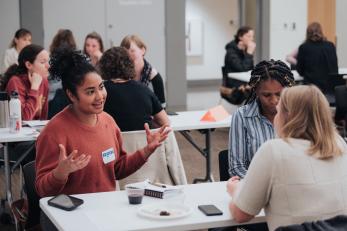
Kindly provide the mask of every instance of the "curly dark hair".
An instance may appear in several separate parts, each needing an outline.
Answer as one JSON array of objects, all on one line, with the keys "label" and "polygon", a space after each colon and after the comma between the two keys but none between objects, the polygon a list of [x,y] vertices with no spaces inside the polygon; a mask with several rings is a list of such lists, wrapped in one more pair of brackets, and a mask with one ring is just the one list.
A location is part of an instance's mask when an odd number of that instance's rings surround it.
[{"label": "curly dark hair", "polygon": [[290,69],[285,63],[280,60],[274,61],[276,60],[271,59],[270,61],[265,61],[265,60],[258,63],[254,68],[251,73],[251,77],[248,84],[250,85],[251,89],[251,93],[249,97],[246,101],[245,104],[247,104],[253,102],[256,98],[256,90],[259,86],[261,82],[271,79],[277,80],[283,87],[290,87],[294,85],[295,83],[293,74]]},{"label": "curly dark hair", "polygon": [[77,96],[76,90],[78,86],[82,84],[85,78],[86,74],[93,72],[97,72],[95,68],[90,64],[89,60],[86,55],[85,55],[80,51],[70,49],[63,47],[64,48],[59,48],[55,50],[56,51],[51,54],[49,71],[52,79],[62,79],[62,86],[64,91],[69,90],[73,95]]},{"label": "curly dark hair", "polygon": [[99,69],[101,73],[103,79],[106,80],[114,79],[118,78],[126,80],[134,79],[135,77],[135,70],[133,61],[130,58],[128,54],[126,49],[122,47],[115,47],[108,49],[103,55],[99,61],[98,66]]}]

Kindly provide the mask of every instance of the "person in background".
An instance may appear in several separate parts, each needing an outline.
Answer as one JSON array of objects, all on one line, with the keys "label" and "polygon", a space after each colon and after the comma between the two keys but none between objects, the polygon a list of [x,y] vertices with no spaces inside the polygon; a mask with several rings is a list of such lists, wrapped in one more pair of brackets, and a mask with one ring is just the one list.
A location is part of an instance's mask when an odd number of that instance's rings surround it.
[{"label": "person in background", "polygon": [[25,28],[21,28],[15,32],[15,34],[10,45],[10,48],[5,51],[5,54],[3,60],[2,66],[1,73],[5,73],[8,67],[9,67],[14,64],[18,64],[18,55],[23,48],[28,45],[31,44],[32,38],[31,32]]},{"label": "person in background", "polygon": [[151,128],[165,125],[169,125],[169,120],[165,111],[162,107],[158,99],[150,89],[142,84],[134,80],[135,76],[135,71],[134,64],[130,58],[125,48],[121,47],[114,47],[106,51],[99,62],[99,68],[105,81],[105,86],[108,93],[105,105],[105,112],[109,113],[115,120],[122,131],[130,131],[143,130],[143,124],[147,123]]},{"label": "person in background", "polygon": [[254,41],[254,30],[250,27],[244,26],[239,28],[235,36],[234,35],[234,40],[230,42],[225,46],[226,52],[224,63],[227,72],[244,72],[253,69],[253,56],[256,48],[256,44]]},{"label": "person in background", "polygon": [[[49,53],[42,47],[37,45],[31,44],[23,48],[19,54],[18,59],[18,65],[14,64],[8,68],[4,77],[5,81],[3,86],[9,95],[15,90],[19,95],[19,99],[21,102],[21,109],[22,120],[47,120],[48,104],[47,98],[49,89],[48,84]],[[28,142],[11,143],[9,147],[11,155],[9,159],[17,161],[23,157],[25,158],[20,163],[23,165],[35,159],[35,153],[34,144],[33,140]]]},{"label": "person in background", "polygon": [[[57,79],[49,78],[50,91],[48,101],[49,99],[49,105],[48,118],[50,119],[56,114],[62,110],[63,108],[69,104],[67,97],[62,89],[61,81]],[[71,30],[67,29],[59,29],[57,33],[54,37],[50,46],[50,55],[52,56],[56,52],[62,49],[76,50],[77,48],[76,42],[73,34]]]},{"label": "person in background", "polygon": [[340,215],[347,215],[347,207],[345,201],[347,200],[346,185],[347,146],[344,140],[338,135],[333,122],[328,102],[320,90],[314,85],[309,86],[301,85],[283,90],[280,101],[277,106],[277,113],[274,120],[275,128],[279,138],[267,141],[260,147],[251,163],[244,179],[240,181],[239,177],[232,177],[227,184],[227,189],[232,198],[229,206],[232,218],[239,222],[248,222],[264,208],[267,222],[270,230],[274,230],[279,227],[325,219]]},{"label": "person in background", "polygon": [[304,77],[304,84],[313,84],[320,88],[327,98],[330,103],[335,102],[334,92],[334,88],[337,83],[344,84],[342,79],[342,82],[338,80],[338,64],[336,50],[335,45],[331,42],[327,41],[323,33],[321,25],[317,22],[313,22],[307,27],[306,36],[306,41],[300,45],[297,58],[297,65],[296,67],[299,74]]},{"label": "person in background", "polygon": [[86,36],[84,44],[84,52],[91,60],[92,65],[96,66],[96,65],[100,59],[104,51],[104,48],[101,36],[97,33],[95,32],[91,32],[93,33],[90,33]]},{"label": "person in background", "polygon": [[43,120],[47,119],[48,103],[47,99],[48,95],[48,79],[49,57],[48,52],[38,45],[31,44],[23,48],[19,54],[18,59],[18,65],[14,64],[8,68],[4,76],[5,80],[4,87],[7,93],[11,95],[12,91],[16,91],[18,93],[22,108],[22,120]]},{"label": "person in background", "polygon": [[263,61],[257,64],[251,73],[249,84],[251,88],[251,94],[244,106],[238,108],[236,112],[232,115],[231,124],[229,132],[229,153],[228,157],[229,163],[229,172],[230,176],[237,176],[241,178],[245,177],[248,168],[258,148],[266,141],[275,137],[275,132],[273,126],[274,118],[277,112],[276,106],[279,101],[282,90],[286,87],[290,87],[295,84],[293,75],[289,67],[283,62],[279,60],[271,60],[269,61]]},{"label": "person in background", "polygon": [[53,38],[52,42],[49,49],[51,55],[56,51],[54,50],[61,48],[65,48],[69,49],[76,50],[77,48],[76,42],[73,34],[71,30],[67,29],[59,29],[57,33]]},{"label": "person in background", "polygon": [[[116,187],[116,180],[127,177],[142,166],[167,137],[171,129],[165,126],[154,132],[150,131],[148,125],[145,124],[148,145],[132,154],[127,154],[122,147],[122,136],[120,130],[112,117],[103,111],[107,94],[101,77],[90,63],[87,57],[78,51],[67,50],[55,53],[51,58],[50,75],[55,78],[62,78],[62,85],[71,103],[62,111],[52,118],[42,131],[37,140],[36,145],[37,152],[36,159],[36,189],[40,197],[54,196],[62,193],[67,194],[75,194],[114,191]],[[44,229],[52,223],[42,214],[41,224]]]},{"label": "person in background", "polygon": [[166,105],[163,80],[159,72],[154,68],[151,65],[144,57],[147,50],[146,45],[140,37],[136,35],[129,35],[124,37],[121,43],[121,47],[126,48],[128,52],[130,57],[134,63],[135,67],[135,76],[134,80],[139,81],[147,86],[151,83],[153,87],[153,91],[158,98],[161,103],[164,109]]}]

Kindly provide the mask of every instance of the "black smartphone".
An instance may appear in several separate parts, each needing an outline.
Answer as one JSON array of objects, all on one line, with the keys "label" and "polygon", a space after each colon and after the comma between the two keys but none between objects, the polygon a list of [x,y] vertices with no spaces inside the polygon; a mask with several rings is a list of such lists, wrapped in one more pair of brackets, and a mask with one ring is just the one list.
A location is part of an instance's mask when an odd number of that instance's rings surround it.
[{"label": "black smartphone", "polygon": [[177,115],[179,114],[173,111],[166,111],[167,115],[171,116],[176,115]]},{"label": "black smartphone", "polygon": [[210,216],[221,215],[224,213],[214,205],[210,204],[212,205],[200,205],[198,206],[199,210],[201,210],[205,215]]},{"label": "black smartphone", "polygon": [[74,210],[76,208],[82,204],[83,204],[84,201],[81,199],[71,196],[63,194],[61,194],[59,195],[54,197],[49,200],[48,201],[48,205],[58,208],[68,211]]}]

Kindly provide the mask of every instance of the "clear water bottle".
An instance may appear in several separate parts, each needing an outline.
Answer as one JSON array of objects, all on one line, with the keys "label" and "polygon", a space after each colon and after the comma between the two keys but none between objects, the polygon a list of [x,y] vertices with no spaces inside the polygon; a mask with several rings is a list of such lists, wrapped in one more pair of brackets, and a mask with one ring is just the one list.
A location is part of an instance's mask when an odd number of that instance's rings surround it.
[{"label": "clear water bottle", "polygon": [[20,103],[18,92],[14,91],[11,92],[11,93],[9,105],[10,115],[10,132],[11,132],[15,133],[20,131],[22,126],[21,113],[21,101]]}]

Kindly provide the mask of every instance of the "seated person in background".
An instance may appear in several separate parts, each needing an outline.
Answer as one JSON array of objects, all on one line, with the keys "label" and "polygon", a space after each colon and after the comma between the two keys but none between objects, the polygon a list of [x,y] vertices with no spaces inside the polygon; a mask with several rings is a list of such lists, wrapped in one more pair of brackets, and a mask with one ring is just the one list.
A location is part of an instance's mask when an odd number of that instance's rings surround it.
[{"label": "seated person in background", "polygon": [[[71,30],[67,29],[59,29],[55,36],[53,37],[52,42],[49,49],[51,57],[55,51],[63,48],[66,49],[76,50],[77,48],[76,42],[73,34]],[[58,104],[62,104],[62,103],[58,101],[66,101],[64,98],[60,100],[62,85],[61,87],[61,82],[55,79],[53,79],[49,78],[50,91],[49,92],[49,101],[53,99],[57,92],[59,98],[55,99],[55,103],[49,105],[49,114],[50,114],[49,118],[51,118],[55,113],[60,111],[63,108],[57,108],[56,105]],[[54,113],[51,112],[51,106],[53,106],[53,109]]]},{"label": "seated person in background", "polygon": [[325,219],[340,215],[347,215],[347,206],[345,202],[347,200],[346,185],[347,146],[343,139],[339,136],[335,128],[327,100],[317,87],[300,85],[283,90],[278,106],[274,124],[279,138],[267,141],[260,147],[252,161],[244,179],[240,181],[238,177],[233,177],[228,181],[227,189],[232,198],[229,207],[233,218],[238,222],[245,222],[250,220],[264,208],[269,229],[274,230],[278,227]]},{"label": "seated person in background", "polygon": [[3,58],[2,68],[0,72],[1,73],[5,73],[8,67],[9,67],[14,64],[18,64],[18,55],[22,49],[26,46],[31,44],[32,38],[31,32],[27,29],[21,28],[15,32],[15,35],[10,45],[10,48],[5,51],[4,60]]},{"label": "seated person in background", "polygon": [[297,60],[297,70],[300,75],[304,77],[304,83],[309,84],[313,84],[320,88],[327,98],[329,102],[335,102],[334,91],[335,83],[337,82],[338,66],[337,58],[336,49],[333,43],[326,40],[324,35],[320,24],[316,22],[310,24],[307,28],[306,35],[306,40],[299,48]]},{"label": "seated person in background", "polygon": [[254,41],[254,30],[250,27],[244,26],[239,28],[235,36],[234,40],[230,42],[225,46],[226,52],[224,63],[225,69],[226,67],[226,72],[244,72],[253,69],[253,55],[255,51],[256,45]]},{"label": "seated person in background", "polygon": [[[9,95],[15,90],[19,95],[19,99],[21,103],[21,112],[22,120],[47,120],[48,103],[47,99],[49,90],[48,85],[49,54],[43,47],[32,44],[23,48],[19,54],[18,59],[18,65],[14,64],[9,67],[4,77],[5,80],[4,85],[6,91]],[[11,160],[16,160],[25,155],[26,156],[21,163],[23,165],[35,159],[35,150],[28,152],[34,145],[33,140],[28,142],[11,143],[10,148],[11,155],[10,156]]]},{"label": "seated person in background", "polygon": [[242,26],[244,27],[239,28],[235,36],[234,40],[230,42],[225,46],[226,52],[224,63],[224,69],[223,78],[227,78],[223,81],[223,85],[220,89],[221,96],[229,102],[233,104],[240,104],[244,102],[244,100],[248,98],[250,91],[249,86],[246,84],[244,82],[232,79],[228,79],[225,75],[230,72],[245,72],[251,70],[253,67],[253,55],[255,51],[256,45],[254,41],[254,33],[253,29],[247,26]]},{"label": "seated person in background", "polygon": [[144,57],[147,50],[147,48],[145,44],[139,36],[133,35],[127,35],[121,42],[121,47],[126,48],[128,52],[130,57],[134,63],[135,67],[135,76],[134,80],[139,81],[148,87],[151,82],[153,87],[153,91],[158,98],[161,104],[164,109],[166,105],[163,80],[159,72],[154,68],[151,65]]},{"label": "seated person in background", "polygon": [[294,49],[291,53],[286,56],[286,61],[289,63],[292,70],[296,70],[297,61],[298,49],[296,49],[298,48]]},{"label": "seated person in background", "polygon": [[11,95],[12,91],[15,91],[19,94],[19,98],[21,102],[22,112],[22,120],[43,120],[47,119],[48,103],[47,99],[48,95],[48,79],[49,57],[48,52],[38,45],[31,44],[22,49],[18,57],[18,65],[14,64],[10,66],[4,76],[5,81],[3,86],[8,94]]},{"label": "seated person in background", "polygon": [[96,65],[100,59],[104,51],[103,43],[102,40],[101,36],[97,33],[95,32],[91,32],[93,33],[90,33],[86,36],[84,44],[84,52],[91,60],[92,65],[95,66],[97,66]]},{"label": "seated person in background", "polygon": [[269,61],[263,61],[257,64],[251,73],[251,77],[249,84],[252,90],[250,95],[245,105],[237,109],[232,116],[229,134],[229,170],[230,176],[237,176],[241,178],[245,176],[252,159],[259,147],[267,140],[275,137],[273,126],[273,121],[276,114],[277,113],[276,106],[279,101],[281,92],[284,88],[293,86],[295,82],[291,71],[285,63],[279,60],[277,61],[271,60]]},{"label": "seated person in background", "polygon": [[148,123],[152,127],[156,127],[165,125],[169,125],[169,120],[165,111],[162,107],[158,99],[150,89],[142,84],[134,80],[135,74],[134,64],[130,58],[125,48],[121,47],[114,47],[106,51],[99,62],[99,68],[105,81],[105,87],[108,93],[105,105],[105,112],[109,113],[115,120],[122,131],[126,131],[143,130],[143,124]]}]

